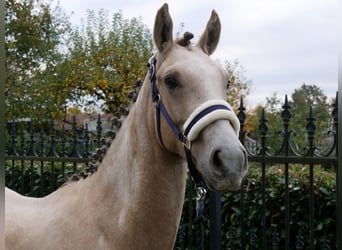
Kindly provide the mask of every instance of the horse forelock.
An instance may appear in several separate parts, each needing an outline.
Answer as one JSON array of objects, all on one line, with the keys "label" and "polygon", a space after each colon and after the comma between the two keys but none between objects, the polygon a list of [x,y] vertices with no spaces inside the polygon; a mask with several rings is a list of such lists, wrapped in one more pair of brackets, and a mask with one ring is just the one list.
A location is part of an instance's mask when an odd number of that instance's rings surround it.
[{"label": "horse forelock", "polygon": [[184,33],[182,38],[177,38],[175,42],[175,43],[184,47],[190,46],[191,42],[190,40],[195,36],[190,32],[186,32]]}]

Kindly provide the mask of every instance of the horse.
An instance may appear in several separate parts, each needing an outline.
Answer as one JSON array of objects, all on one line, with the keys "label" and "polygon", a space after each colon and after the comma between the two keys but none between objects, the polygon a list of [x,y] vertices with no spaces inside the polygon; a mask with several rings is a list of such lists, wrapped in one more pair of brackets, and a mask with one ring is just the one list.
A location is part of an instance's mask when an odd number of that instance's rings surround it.
[{"label": "horse", "polygon": [[247,171],[247,153],[238,138],[239,122],[232,109],[226,101],[227,72],[209,57],[217,47],[221,30],[221,24],[217,13],[213,10],[202,35],[196,45],[191,42],[193,35],[185,32],[183,39],[173,39],[173,25],[168,6],[164,4],[157,12],[153,32],[156,51],[149,62],[149,68],[136,101],[108,149],[97,171],[87,177],[67,184],[47,196],[40,198],[24,197],[6,187],[5,194],[5,249],[83,249],[147,249],[151,250],[173,249],[181,216],[188,170],[187,163],[191,162],[194,179],[201,181],[212,191],[223,192],[239,189],[241,182]]}]

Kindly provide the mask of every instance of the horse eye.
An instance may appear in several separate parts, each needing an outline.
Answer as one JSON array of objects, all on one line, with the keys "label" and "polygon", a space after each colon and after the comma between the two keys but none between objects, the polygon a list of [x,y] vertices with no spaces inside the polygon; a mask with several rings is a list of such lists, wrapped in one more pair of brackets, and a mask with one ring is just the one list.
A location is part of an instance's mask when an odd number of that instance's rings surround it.
[{"label": "horse eye", "polygon": [[173,89],[177,87],[177,83],[175,79],[170,77],[169,77],[165,79],[165,83],[166,85],[169,89]]}]

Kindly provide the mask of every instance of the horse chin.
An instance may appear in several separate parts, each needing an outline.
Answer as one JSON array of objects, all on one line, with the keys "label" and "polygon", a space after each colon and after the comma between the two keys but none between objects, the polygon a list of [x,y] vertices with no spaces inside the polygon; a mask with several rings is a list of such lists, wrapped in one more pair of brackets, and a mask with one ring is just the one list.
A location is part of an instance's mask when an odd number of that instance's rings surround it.
[{"label": "horse chin", "polygon": [[234,176],[230,177],[232,178],[216,179],[204,178],[206,184],[209,189],[210,190],[216,192],[225,193],[231,191],[236,191],[240,190],[242,179],[242,177]]}]

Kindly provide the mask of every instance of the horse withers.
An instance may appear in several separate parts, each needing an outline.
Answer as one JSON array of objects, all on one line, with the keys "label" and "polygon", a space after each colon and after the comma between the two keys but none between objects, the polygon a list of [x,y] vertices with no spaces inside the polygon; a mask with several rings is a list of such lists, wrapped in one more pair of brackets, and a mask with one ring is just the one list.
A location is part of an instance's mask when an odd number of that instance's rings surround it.
[{"label": "horse withers", "polygon": [[226,101],[226,85],[228,81],[227,73],[208,56],[214,52],[219,40],[221,25],[217,13],[213,11],[205,29],[197,44],[191,44],[192,33],[186,33],[183,38],[173,41],[173,25],[166,3],[157,12],[153,34],[157,51],[149,63],[149,71],[134,105],[107,151],[96,173],[65,185],[49,195],[42,198],[34,198],[24,197],[6,188],[5,195],[5,249],[83,249],[157,249],[173,249],[183,205],[187,172],[187,163],[191,163],[197,179],[203,182],[210,190],[222,192],[239,189],[241,182],[247,171],[247,154],[238,139],[239,122]]}]

